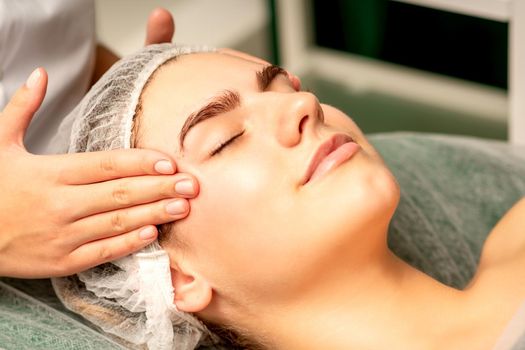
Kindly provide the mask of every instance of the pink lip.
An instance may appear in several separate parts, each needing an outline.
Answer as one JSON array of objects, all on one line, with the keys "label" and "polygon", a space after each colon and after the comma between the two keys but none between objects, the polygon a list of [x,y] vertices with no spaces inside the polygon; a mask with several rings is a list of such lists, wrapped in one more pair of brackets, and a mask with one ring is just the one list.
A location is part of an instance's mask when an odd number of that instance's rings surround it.
[{"label": "pink lip", "polygon": [[320,177],[349,159],[358,151],[360,147],[350,136],[343,134],[336,134],[321,144],[311,159],[311,160],[303,178],[303,185],[315,179]]}]

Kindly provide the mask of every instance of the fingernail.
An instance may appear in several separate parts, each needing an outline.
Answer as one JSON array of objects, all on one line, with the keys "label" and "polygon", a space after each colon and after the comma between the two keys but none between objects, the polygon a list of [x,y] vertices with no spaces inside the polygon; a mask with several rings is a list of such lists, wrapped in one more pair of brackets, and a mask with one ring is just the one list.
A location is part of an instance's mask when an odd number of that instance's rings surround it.
[{"label": "fingernail", "polygon": [[183,179],[185,180],[178,181],[175,185],[175,190],[178,194],[183,195],[194,195],[195,193],[195,188],[192,180],[187,179]]},{"label": "fingernail", "polygon": [[139,232],[139,237],[143,240],[147,241],[151,240],[156,237],[156,230],[152,227],[148,227],[143,229]]},{"label": "fingernail", "polygon": [[160,160],[155,164],[154,168],[158,173],[163,174],[172,174],[174,173],[174,169],[171,163],[167,160]]},{"label": "fingernail", "polygon": [[39,68],[37,68],[31,73],[26,82],[26,87],[30,89],[33,89],[37,84],[40,79],[41,75],[41,72]]},{"label": "fingernail", "polygon": [[179,215],[184,213],[187,211],[187,207],[186,200],[179,199],[169,202],[166,206],[166,212],[171,215]]}]

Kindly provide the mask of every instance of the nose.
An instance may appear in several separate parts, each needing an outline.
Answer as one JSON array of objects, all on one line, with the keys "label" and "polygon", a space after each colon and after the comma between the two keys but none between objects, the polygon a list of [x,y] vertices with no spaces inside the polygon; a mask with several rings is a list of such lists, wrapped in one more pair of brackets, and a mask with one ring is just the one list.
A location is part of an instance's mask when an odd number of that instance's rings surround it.
[{"label": "nose", "polygon": [[316,124],[323,121],[323,113],[320,105],[315,95],[309,92],[297,92],[293,93],[287,93],[279,94],[280,102],[278,105],[279,110],[273,114],[275,128],[275,132],[278,142],[285,147],[293,147],[299,144],[303,138],[305,134],[313,132]]}]

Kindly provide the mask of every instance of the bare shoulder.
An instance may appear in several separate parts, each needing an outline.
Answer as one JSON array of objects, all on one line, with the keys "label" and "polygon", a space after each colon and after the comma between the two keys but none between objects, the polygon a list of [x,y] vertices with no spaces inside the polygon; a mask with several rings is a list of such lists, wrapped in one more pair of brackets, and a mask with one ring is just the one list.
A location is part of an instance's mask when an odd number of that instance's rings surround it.
[{"label": "bare shoulder", "polygon": [[480,269],[487,267],[493,267],[496,265],[505,264],[510,261],[519,260],[525,260],[525,197],[523,197],[504,215],[493,229],[487,239],[484,245],[480,261]]},{"label": "bare shoulder", "polygon": [[525,196],[513,206],[500,220],[491,232],[485,243],[481,257],[479,267],[473,279],[465,289],[470,294],[471,298],[481,305],[497,305],[497,311],[494,315],[497,326],[502,331],[505,326],[525,299]]}]

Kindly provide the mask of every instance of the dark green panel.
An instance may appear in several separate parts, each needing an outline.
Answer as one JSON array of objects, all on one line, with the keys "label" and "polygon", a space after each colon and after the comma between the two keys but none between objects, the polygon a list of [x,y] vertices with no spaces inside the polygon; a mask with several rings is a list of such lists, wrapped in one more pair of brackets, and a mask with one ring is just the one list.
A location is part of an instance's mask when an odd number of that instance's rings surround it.
[{"label": "dark green panel", "polygon": [[278,65],[280,64],[280,58],[279,45],[277,23],[276,0],[268,0],[267,5],[269,8],[270,18],[271,38],[272,42],[271,44],[272,52],[272,63]]},{"label": "dark green panel", "polygon": [[506,89],[507,85],[508,45],[508,25],[505,23],[477,18],[386,0],[336,0],[330,1],[312,0],[312,7],[314,31],[314,40],[317,45],[433,72]]}]

